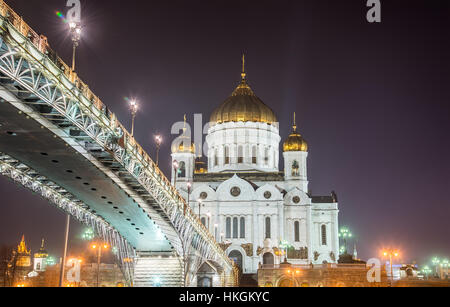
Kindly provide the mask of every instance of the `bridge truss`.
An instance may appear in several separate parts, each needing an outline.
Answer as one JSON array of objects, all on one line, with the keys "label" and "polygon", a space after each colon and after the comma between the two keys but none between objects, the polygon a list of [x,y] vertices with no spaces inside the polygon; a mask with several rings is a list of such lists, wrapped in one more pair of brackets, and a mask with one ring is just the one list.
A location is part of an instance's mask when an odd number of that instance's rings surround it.
[{"label": "bridge truss", "polygon": [[[101,101],[56,54],[49,46],[45,37],[34,32],[4,1],[0,0],[0,82],[2,90],[12,93],[11,102],[16,107],[66,142],[107,175],[128,194],[132,197],[148,216],[161,230],[167,240],[180,256],[195,252],[203,261],[194,261],[190,270],[196,270],[204,260],[215,261],[228,270],[236,272],[234,265],[178,192],[142,148]],[[38,193],[85,224],[94,225],[97,233],[120,250],[119,255],[131,281],[133,273],[128,264],[130,259],[140,252],[130,245],[114,228],[101,218],[86,210],[86,205],[75,200],[69,201],[61,189],[54,183],[45,184],[46,179],[38,180],[39,174],[32,176],[33,170],[3,153],[0,163],[1,173]]]}]

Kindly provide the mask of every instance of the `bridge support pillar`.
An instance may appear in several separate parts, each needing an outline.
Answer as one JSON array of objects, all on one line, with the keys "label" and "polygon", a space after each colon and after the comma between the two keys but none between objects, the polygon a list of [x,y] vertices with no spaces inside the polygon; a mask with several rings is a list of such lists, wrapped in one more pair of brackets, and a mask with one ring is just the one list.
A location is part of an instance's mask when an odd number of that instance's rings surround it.
[{"label": "bridge support pillar", "polygon": [[183,276],[183,266],[182,259],[172,254],[140,254],[136,260],[134,272],[134,287],[184,287]]}]

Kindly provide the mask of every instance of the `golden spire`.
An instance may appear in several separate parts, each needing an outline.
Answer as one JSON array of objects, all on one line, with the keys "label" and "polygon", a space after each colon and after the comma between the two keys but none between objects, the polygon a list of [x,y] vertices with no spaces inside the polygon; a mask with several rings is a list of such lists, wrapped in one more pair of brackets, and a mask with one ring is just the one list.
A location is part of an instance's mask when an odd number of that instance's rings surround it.
[{"label": "golden spire", "polygon": [[242,59],[242,71],[241,75],[242,77],[242,81],[245,82],[246,80],[245,62],[245,54],[243,54]]},{"label": "golden spire", "polygon": [[44,249],[45,240],[43,237],[41,245],[41,249]]},{"label": "golden spire", "polygon": [[187,122],[187,117],[185,113],[184,115],[184,124],[183,131],[183,135],[186,133],[187,127],[186,128],[187,124],[186,126]]},{"label": "golden spire", "polygon": [[27,249],[25,241],[25,236],[23,235],[20,243],[17,250],[19,254],[30,254],[30,253]]},{"label": "golden spire", "polygon": [[295,133],[297,131],[296,118],[296,114],[294,111],[294,120],[293,129]]}]

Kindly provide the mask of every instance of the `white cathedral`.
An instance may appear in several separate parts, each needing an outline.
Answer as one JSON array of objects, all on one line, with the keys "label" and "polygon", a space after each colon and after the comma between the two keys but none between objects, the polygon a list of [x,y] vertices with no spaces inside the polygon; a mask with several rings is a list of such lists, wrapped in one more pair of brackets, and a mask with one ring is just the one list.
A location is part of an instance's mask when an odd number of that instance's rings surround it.
[{"label": "white cathedral", "polygon": [[276,265],[286,261],[293,264],[313,264],[336,263],[339,256],[338,221],[338,208],[337,197],[334,191],[331,196],[317,197],[309,194],[307,170],[308,144],[297,131],[294,115],[293,132],[283,144],[284,172],[279,170],[280,148],[281,140],[277,118],[272,110],[259,99],[248,85],[244,66],[243,64],[242,81],[232,95],[213,112],[210,120],[211,124],[206,138],[208,151],[206,163],[197,158],[195,146],[188,135],[180,136],[172,145],[172,161],[177,167],[172,169],[172,182],[189,203],[194,213],[199,214],[202,222],[215,237],[229,256],[242,270],[243,274],[256,274],[261,265]]}]

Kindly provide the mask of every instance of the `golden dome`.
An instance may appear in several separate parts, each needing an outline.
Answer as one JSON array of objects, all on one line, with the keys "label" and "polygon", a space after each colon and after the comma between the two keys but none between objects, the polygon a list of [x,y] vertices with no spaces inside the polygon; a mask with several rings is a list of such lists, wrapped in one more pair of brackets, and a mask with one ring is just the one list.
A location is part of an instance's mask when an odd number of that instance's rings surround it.
[{"label": "golden dome", "polygon": [[294,115],[294,120],[293,131],[284,144],[283,147],[284,152],[300,152],[298,151],[304,152],[308,152],[308,145],[307,143],[301,135],[296,131],[297,127],[295,121],[295,112]]},{"label": "golden dome", "polygon": [[243,63],[242,80],[240,84],[228,99],[219,106],[212,114],[210,121],[213,124],[219,124],[229,122],[258,122],[270,124],[276,123],[277,119],[273,111],[258,98],[247,83],[245,69],[245,57],[243,57]]}]

